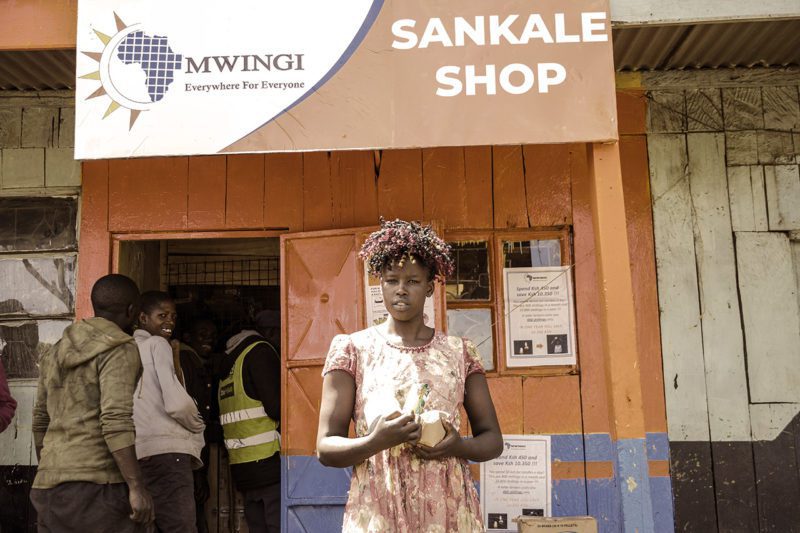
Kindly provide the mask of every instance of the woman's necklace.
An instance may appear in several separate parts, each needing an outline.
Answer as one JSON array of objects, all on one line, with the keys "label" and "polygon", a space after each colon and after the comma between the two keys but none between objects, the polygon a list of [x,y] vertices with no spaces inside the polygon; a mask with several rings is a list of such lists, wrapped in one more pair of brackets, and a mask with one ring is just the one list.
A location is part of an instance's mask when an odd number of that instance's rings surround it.
[{"label": "woman's necklace", "polygon": [[419,346],[412,346],[406,345],[402,337],[396,334],[397,341],[392,340],[380,330],[378,325],[372,327],[377,333],[388,345],[402,350],[415,351],[423,351],[428,348],[436,337],[436,331],[434,330],[432,337]]}]

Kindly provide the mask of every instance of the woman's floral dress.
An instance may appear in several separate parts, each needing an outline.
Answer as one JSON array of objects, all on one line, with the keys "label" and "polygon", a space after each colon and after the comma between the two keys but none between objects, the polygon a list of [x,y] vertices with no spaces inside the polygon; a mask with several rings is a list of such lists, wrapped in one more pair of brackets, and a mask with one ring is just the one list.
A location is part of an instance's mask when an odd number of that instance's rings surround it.
[{"label": "woman's floral dress", "polygon": [[[386,532],[431,533],[484,531],[477,493],[466,461],[452,457],[441,460],[422,460],[412,453],[409,445],[403,444],[376,454],[354,468],[343,524],[343,532]],[[444,411],[455,428],[461,424],[459,408],[463,404],[465,380],[471,373],[484,372],[476,348],[469,340],[437,333],[426,346],[411,348],[390,344],[374,327],[349,335],[339,335],[333,339],[322,375],[334,370],[344,370],[354,378],[356,386],[354,417],[356,434],[360,437],[369,434],[365,413],[369,402],[405,405],[407,393],[414,394],[423,383],[431,387],[424,408]]]}]

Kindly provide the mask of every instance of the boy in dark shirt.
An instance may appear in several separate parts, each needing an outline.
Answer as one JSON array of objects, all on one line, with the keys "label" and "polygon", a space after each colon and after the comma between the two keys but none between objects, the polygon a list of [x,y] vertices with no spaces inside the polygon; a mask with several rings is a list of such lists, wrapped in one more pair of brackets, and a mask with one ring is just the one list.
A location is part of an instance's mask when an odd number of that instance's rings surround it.
[{"label": "boy in dark shirt", "polygon": [[184,378],[187,392],[195,401],[206,425],[204,437],[206,444],[201,453],[203,468],[194,471],[195,491],[195,499],[197,507],[197,523],[199,533],[205,533],[208,529],[205,517],[205,506],[210,494],[208,471],[211,444],[218,444],[222,442],[222,429],[219,422],[219,409],[217,399],[217,393],[221,356],[213,352],[217,341],[217,327],[210,318],[199,318],[192,323],[184,336],[184,342],[180,346],[180,363]]}]

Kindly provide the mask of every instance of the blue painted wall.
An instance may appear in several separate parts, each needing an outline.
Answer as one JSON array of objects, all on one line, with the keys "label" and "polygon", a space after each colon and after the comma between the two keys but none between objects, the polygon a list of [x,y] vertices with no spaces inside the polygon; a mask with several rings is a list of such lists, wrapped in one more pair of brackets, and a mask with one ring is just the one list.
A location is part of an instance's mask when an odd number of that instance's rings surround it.
[{"label": "blue painted wall", "polygon": [[[647,439],[629,439],[614,443],[608,434],[574,434],[551,436],[553,462],[594,462],[613,463],[615,477],[598,479],[555,479],[552,488],[552,510],[554,516],[573,516],[590,515],[597,518],[600,533],[612,533],[637,530],[641,533],[667,533],[673,531],[673,511],[670,477],[649,477],[648,460],[664,461],[669,459],[669,445],[665,434],[648,434]],[[340,533],[350,479],[351,469],[324,468],[314,456],[290,456],[282,458],[282,523],[284,532]]]}]

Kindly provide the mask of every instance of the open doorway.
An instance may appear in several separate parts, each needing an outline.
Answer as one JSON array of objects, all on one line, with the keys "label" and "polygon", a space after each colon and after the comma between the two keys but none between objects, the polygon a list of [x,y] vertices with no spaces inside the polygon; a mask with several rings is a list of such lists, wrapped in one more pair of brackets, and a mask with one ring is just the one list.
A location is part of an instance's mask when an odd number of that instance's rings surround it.
[{"label": "open doorway", "polygon": [[[212,321],[216,327],[217,335],[212,351],[217,360],[221,359],[227,340],[244,329],[252,326],[257,315],[264,310],[280,311],[280,241],[278,237],[226,238],[119,240],[115,258],[115,270],[134,279],[141,291],[158,290],[168,292],[176,302],[178,317],[174,337],[183,342],[191,325],[197,321]],[[247,532],[243,501],[233,487],[224,446],[220,442],[210,444],[207,457],[209,497],[204,509],[205,527],[199,524],[198,530],[212,533]]]},{"label": "open doorway", "polygon": [[179,314],[178,331],[198,315],[213,315],[217,320],[221,339],[234,333],[263,309],[280,310],[280,255],[279,238],[194,239],[184,240],[152,240],[120,241],[116,271],[129,276],[136,281],[141,291],[158,290],[169,292],[176,301]]}]

